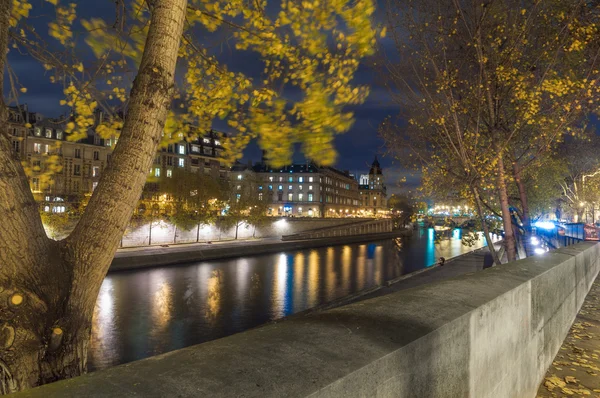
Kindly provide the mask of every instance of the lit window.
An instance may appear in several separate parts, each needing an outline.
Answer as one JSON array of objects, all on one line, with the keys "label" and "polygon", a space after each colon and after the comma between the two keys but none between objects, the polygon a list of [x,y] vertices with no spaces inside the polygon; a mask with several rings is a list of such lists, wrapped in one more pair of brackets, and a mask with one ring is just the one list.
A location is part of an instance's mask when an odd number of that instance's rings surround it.
[{"label": "lit window", "polygon": [[52,138],[52,130],[50,129],[46,129],[45,132],[45,137],[48,138]]},{"label": "lit window", "polygon": [[289,182],[293,182],[293,177],[290,176],[288,179]]},{"label": "lit window", "polygon": [[241,197],[241,194],[236,194],[236,200],[238,203]]},{"label": "lit window", "polygon": [[49,206],[45,206],[44,209],[45,212],[49,212],[50,211],[50,207]]},{"label": "lit window", "polygon": [[298,177],[298,182],[300,183],[304,182],[304,177]]},{"label": "lit window", "polygon": [[293,201],[293,193],[288,193],[288,201]]},{"label": "lit window", "polygon": [[270,182],[273,182],[274,178],[273,176],[270,176],[269,179]]},{"label": "lit window", "polygon": [[185,146],[183,145],[179,145],[179,154],[183,154],[181,155],[185,154]]},{"label": "lit window", "polygon": [[258,189],[261,190],[263,189],[263,186],[259,186]]},{"label": "lit window", "polygon": [[39,178],[32,178],[32,191],[34,192],[38,192],[40,191],[40,187]]},{"label": "lit window", "polygon": [[299,190],[302,190],[303,186],[301,185],[299,185],[298,189],[299,187]]},{"label": "lit window", "polygon": [[258,196],[258,200],[261,201],[263,200],[263,193],[259,193]]},{"label": "lit window", "polygon": [[313,195],[314,194],[310,193],[308,195],[308,201],[311,202],[313,201]]},{"label": "lit window", "polygon": [[238,180],[242,180],[242,176],[240,173],[237,177]]},{"label": "lit window", "polygon": [[221,144],[219,140],[215,140],[215,145],[220,146]]},{"label": "lit window", "polygon": [[309,185],[308,190],[313,190],[313,186],[311,185]]},{"label": "lit window", "polygon": [[273,186],[271,185],[269,185],[268,188],[269,190],[273,190]]},{"label": "lit window", "polygon": [[299,201],[303,201],[303,194],[301,193],[298,194],[298,199]]},{"label": "lit window", "polygon": [[56,139],[61,140],[62,140],[63,136],[63,132],[61,130],[57,130],[56,135]]},{"label": "lit window", "polygon": [[34,153],[38,154],[41,153],[41,144],[39,143],[34,143]]},{"label": "lit window", "polygon": [[313,182],[313,177],[311,176],[312,177],[308,177],[308,182]]},{"label": "lit window", "polygon": [[290,184],[288,187],[288,190],[292,190],[293,188],[292,184],[291,186]]},{"label": "lit window", "polygon": [[45,196],[45,201],[50,201],[50,197],[49,196]]},{"label": "lit window", "polygon": [[100,168],[96,166],[92,168],[92,176],[95,177],[99,176],[100,172]]},{"label": "lit window", "polygon": [[44,146],[44,153],[47,154],[49,153],[49,146],[50,145],[46,144]]},{"label": "lit window", "polygon": [[199,152],[199,147],[196,145],[192,145],[191,147],[191,151],[194,152]]},{"label": "lit window", "polygon": [[155,175],[156,177],[160,177],[160,168],[155,168]]},{"label": "lit window", "polygon": [[172,176],[172,170],[168,169],[166,172],[166,177],[171,178]]},{"label": "lit window", "polygon": [[34,131],[35,131],[35,136],[41,136],[41,129],[38,127],[36,127]]},{"label": "lit window", "polygon": [[92,191],[94,191],[98,184],[97,180],[96,182],[95,180],[92,184]]},{"label": "lit window", "polygon": [[111,139],[107,139],[105,142],[106,146],[110,147],[112,142],[111,143]]},{"label": "lit window", "polygon": [[282,182],[283,181],[283,177],[280,176],[279,178],[279,182]]},{"label": "lit window", "polygon": [[185,163],[185,159],[181,158],[180,159],[179,157],[178,162],[179,167],[184,167]]},{"label": "lit window", "polygon": [[278,190],[281,190],[279,191],[283,190],[283,186],[281,185],[279,185],[278,188]]},{"label": "lit window", "polygon": [[236,189],[239,190],[241,189],[241,185],[237,185]]},{"label": "lit window", "polygon": [[210,144],[210,139],[208,138],[203,138],[203,143]]}]

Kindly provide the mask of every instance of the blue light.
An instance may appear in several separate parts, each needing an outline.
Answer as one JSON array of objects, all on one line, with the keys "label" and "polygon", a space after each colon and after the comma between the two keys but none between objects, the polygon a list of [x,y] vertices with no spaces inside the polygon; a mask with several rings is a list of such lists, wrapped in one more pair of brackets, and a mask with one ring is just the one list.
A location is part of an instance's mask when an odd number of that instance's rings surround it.
[{"label": "blue light", "polygon": [[552,230],[556,227],[554,223],[553,222],[545,221],[539,221],[534,224],[534,226],[537,228],[548,230]]}]

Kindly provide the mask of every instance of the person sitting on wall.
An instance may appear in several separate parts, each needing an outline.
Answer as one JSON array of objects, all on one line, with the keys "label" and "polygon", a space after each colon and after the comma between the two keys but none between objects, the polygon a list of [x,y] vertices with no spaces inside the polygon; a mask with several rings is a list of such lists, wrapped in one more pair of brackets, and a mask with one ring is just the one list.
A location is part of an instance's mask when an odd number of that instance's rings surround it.
[{"label": "person sitting on wall", "polygon": [[445,262],[445,258],[444,257],[440,257],[438,265],[440,266],[444,266]]}]

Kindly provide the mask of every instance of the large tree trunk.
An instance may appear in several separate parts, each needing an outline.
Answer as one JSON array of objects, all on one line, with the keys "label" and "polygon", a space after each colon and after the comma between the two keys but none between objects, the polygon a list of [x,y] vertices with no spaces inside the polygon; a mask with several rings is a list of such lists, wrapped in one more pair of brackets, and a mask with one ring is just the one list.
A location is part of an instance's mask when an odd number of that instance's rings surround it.
[{"label": "large tree trunk", "polygon": [[[123,128],[111,161],[73,233],[67,239],[57,242],[46,237],[35,201],[20,163],[11,157],[11,144],[5,127],[0,136],[0,218],[4,223],[0,231],[0,302],[4,303],[0,308],[0,392],[5,393],[21,390],[51,381],[78,375],[85,372],[93,311],[100,287],[138,200],[160,140],[172,92],[177,54],[185,20],[186,0],[154,0],[150,27],[138,74],[134,82]],[[0,71],[4,68],[11,0],[0,0]],[[6,114],[4,103],[0,103],[0,125],[5,126]]]},{"label": "large tree trunk", "polygon": [[516,161],[513,165],[513,172],[515,180],[519,193],[522,209],[521,219],[524,228],[527,234],[531,233],[531,223],[529,210],[526,189],[524,184],[522,180],[521,170],[519,165]]},{"label": "large tree trunk", "polygon": [[516,260],[516,251],[515,238],[512,224],[512,220],[509,208],[509,202],[505,179],[505,173],[503,161],[503,157],[500,153],[498,156],[497,169],[498,174],[497,179],[499,197],[504,229],[504,243],[506,248],[507,256],[509,262]]}]

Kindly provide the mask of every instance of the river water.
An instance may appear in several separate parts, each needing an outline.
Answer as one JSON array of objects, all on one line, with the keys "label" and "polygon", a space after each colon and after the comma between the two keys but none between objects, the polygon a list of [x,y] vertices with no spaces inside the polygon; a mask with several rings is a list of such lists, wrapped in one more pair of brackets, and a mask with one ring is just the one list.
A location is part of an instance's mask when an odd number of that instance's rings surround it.
[{"label": "river water", "polygon": [[[380,284],[388,280],[433,265],[440,256],[449,258],[474,249],[461,246],[461,230],[451,231],[451,239],[434,244],[434,229],[419,229],[410,237],[360,244],[353,244],[180,265],[161,268],[112,273],[107,276],[101,288],[95,311],[88,364],[90,370],[102,369],[230,335],[319,305]],[[477,247],[484,245],[484,241],[480,240]]]}]

